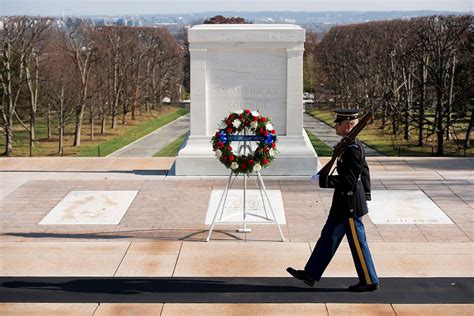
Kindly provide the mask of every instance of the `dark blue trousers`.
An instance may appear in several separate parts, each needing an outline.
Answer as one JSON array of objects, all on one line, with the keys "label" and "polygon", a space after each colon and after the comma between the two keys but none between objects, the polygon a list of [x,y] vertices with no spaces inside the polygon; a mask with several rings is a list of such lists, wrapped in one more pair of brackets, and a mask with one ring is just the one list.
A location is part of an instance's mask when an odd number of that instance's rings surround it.
[{"label": "dark blue trousers", "polygon": [[370,284],[379,283],[378,279],[367,242],[362,218],[349,218],[337,220],[333,216],[329,215],[315,248],[304,269],[308,273],[316,280],[319,281],[323,273],[333,257],[345,234],[349,243],[352,255],[360,282],[364,284]]}]

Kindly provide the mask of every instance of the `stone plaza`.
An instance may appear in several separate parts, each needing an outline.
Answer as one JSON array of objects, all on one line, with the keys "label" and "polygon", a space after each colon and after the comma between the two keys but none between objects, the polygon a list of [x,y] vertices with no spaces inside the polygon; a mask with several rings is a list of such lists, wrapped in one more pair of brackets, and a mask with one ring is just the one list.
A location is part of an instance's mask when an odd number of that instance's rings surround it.
[{"label": "stone plaza", "polygon": [[[272,225],[251,225],[252,233],[236,233],[237,225],[217,226],[209,243],[204,242],[209,225],[204,224],[212,190],[222,190],[227,177],[199,177],[167,176],[175,158],[14,158],[0,160],[1,179],[0,230],[2,262],[0,266],[2,302],[0,308],[2,314],[28,314],[56,312],[71,315],[115,315],[125,311],[146,314],[179,315],[187,310],[197,314],[265,314],[272,315],[343,314],[347,313],[401,315],[472,314],[473,241],[474,237],[473,210],[474,162],[472,158],[401,158],[369,157],[374,190],[387,192],[420,191],[450,219],[451,223],[436,223],[427,218],[417,222],[374,223],[370,216],[365,217],[367,236],[383,287],[375,294],[352,296],[335,290],[342,289],[357,278],[348,246],[343,242],[321,283],[309,289],[288,277],[285,268],[290,265],[302,266],[308,257],[324,223],[330,205],[332,191],[320,189],[304,177],[264,177],[268,190],[280,190],[287,224],[282,225],[287,242],[280,242],[276,228]],[[133,192],[137,194],[117,224],[40,224],[71,192],[92,192]],[[137,295],[129,296],[105,289],[98,291],[82,283],[92,278],[101,282],[131,280],[129,285],[115,285],[125,290],[136,291]],[[157,288],[137,288],[133,282],[166,282],[168,291]],[[399,285],[409,281],[420,283],[404,290],[408,295],[400,296]],[[428,283],[434,280],[446,280],[449,289]],[[374,214],[385,213],[384,208],[369,211]],[[203,295],[208,291],[217,291],[214,296]],[[198,288],[189,294],[185,287]],[[101,206],[105,199],[96,199]],[[234,185],[241,188],[241,181]],[[256,289],[257,284],[266,288]]]}]

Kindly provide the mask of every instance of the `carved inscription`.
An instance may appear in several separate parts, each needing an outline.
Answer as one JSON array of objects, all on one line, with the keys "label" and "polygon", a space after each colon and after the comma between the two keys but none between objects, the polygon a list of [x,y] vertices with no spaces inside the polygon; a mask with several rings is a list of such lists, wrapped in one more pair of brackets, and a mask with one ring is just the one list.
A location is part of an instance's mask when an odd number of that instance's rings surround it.
[{"label": "carved inscription", "polygon": [[218,122],[230,112],[245,108],[251,108],[272,117],[276,127],[279,133],[284,133],[286,128],[286,68],[287,62],[285,50],[255,50],[235,49],[237,50],[209,50],[206,63],[207,97],[211,115],[208,128],[209,134],[213,131]]}]

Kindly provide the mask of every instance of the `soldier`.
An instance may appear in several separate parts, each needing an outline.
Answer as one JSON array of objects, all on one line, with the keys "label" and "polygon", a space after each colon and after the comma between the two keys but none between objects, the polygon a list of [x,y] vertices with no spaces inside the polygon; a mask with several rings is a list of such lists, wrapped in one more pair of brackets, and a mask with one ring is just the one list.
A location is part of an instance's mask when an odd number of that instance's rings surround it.
[{"label": "soldier", "polygon": [[[366,238],[364,226],[362,220],[363,215],[367,214],[368,210],[366,201],[370,199],[370,177],[363,147],[360,141],[354,140],[339,158],[337,162],[337,175],[331,175],[324,177],[314,176],[313,180],[317,180],[322,188],[335,188],[328,218],[322,230],[321,235],[312,254],[303,270],[298,270],[288,267],[287,271],[295,278],[304,281],[308,286],[313,286],[315,281],[319,281],[322,275],[335,253],[342,239],[346,234],[349,243],[352,255],[359,279],[359,283],[348,287],[348,291],[357,292],[373,291],[379,288],[379,283]],[[346,136],[358,122],[358,110],[338,109],[336,111],[335,127],[337,135]]]}]

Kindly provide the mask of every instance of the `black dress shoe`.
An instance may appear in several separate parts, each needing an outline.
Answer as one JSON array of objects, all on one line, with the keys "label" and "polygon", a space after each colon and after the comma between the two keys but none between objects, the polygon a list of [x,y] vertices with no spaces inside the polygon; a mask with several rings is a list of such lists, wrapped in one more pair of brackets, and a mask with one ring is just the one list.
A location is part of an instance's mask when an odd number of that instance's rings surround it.
[{"label": "black dress shoe", "polygon": [[377,290],[379,287],[379,283],[369,284],[357,283],[359,284],[352,285],[348,287],[348,291],[353,292],[369,292]]},{"label": "black dress shoe", "polygon": [[304,281],[304,283],[311,287],[314,285],[315,281],[306,271],[302,270],[296,270],[291,267],[289,267],[285,270],[296,279]]}]

